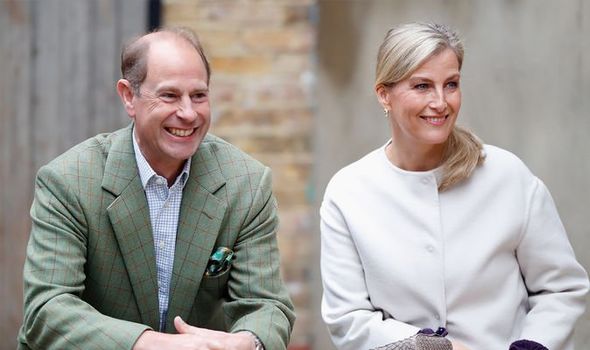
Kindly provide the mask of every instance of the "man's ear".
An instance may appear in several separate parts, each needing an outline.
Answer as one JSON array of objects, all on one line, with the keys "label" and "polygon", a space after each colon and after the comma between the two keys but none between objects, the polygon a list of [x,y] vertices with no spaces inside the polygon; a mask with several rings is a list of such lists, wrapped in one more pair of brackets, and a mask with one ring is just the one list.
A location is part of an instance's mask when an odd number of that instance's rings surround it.
[{"label": "man's ear", "polygon": [[116,88],[119,96],[128,115],[132,118],[134,118],[136,113],[133,102],[134,96],[134,91],[129,81],[125,79],[119,79],[116,84]]}]

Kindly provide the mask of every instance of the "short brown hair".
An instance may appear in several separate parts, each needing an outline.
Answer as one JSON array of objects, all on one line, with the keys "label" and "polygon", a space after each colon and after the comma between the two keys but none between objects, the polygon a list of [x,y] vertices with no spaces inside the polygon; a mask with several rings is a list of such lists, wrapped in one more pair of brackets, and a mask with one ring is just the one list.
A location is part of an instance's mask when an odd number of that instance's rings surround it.
[{"label": "short brown hair", "polygon": [[121,73],[123,78],[129,81],[135,93],[139,94],[141,85],[147,76],[147,55],[151,41],[148,37],[155,33],[166,33],[171,34],[188,42],[199,54],[205,66],[207,77],[207,84],[209,83],[211,72],[210,66],[201,44],[195,32],[189,28],[185,27],[163,27],[144,35],[133,38],[128,43],[123,46],[121,53]]}]

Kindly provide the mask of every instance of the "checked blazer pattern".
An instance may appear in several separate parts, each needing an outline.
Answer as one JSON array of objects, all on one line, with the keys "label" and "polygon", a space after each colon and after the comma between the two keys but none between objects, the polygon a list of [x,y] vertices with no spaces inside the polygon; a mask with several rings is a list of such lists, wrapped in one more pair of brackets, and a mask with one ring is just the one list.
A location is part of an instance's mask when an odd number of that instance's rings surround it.
[{"label": "checked blazer pattern", "polygon": [[[36,180],[35,196],[31,210],[32,225],[24,271],[24,321],[19,334],[19,349],[130,349],[145,329],[158,329],[159,320],[157,282],[153,237],[149,217],[149,210],[138,172],[132,145],[132,125],[112,133],[99,135],[76,146],[39,170]],[[173,318],[178,314],[191,325],[228,331],[249,330],[256,334],[268,350],[286,349],[294,320],[293,307],[280,276],[276,234],[278,222],[275,199],[271,191],[271,177],[269,169],[231,145],[209,134],[192,158],[189,178],[183,192],[171,284],[166,333],[174,333]],[[227,247],[234,250],[236,256],[229,270],[215,277],[203,276],[209,257],[217,247]]]}]

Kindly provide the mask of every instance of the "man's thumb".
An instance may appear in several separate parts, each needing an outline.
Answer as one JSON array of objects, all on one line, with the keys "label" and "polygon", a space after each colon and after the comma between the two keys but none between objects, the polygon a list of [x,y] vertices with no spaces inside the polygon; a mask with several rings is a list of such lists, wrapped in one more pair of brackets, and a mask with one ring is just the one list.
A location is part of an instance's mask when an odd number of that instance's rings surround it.
[{"label": "man's thumb", "polygon": [[176,316],[174,319],[174,323],[176,330],[180,333],[189,333],[189,326],[180,316]]}]

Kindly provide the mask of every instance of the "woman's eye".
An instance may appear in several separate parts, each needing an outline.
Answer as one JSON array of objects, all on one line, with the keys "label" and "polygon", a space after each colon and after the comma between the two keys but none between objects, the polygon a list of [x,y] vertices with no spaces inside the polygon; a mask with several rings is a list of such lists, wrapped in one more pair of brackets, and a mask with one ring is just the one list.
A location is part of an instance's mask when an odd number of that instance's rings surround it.
[{"label": "woman's eye", "polygon": [[418,84],[414,86],[415,89],[420,90],[426,90],[428,88],[428,84],[424,83],[420,83],[422,84]]},{"label": "woman's eye", "polygon": [[458,82],[449,82],[447,83],[447,87],[448,87],[452,89],[456,89],[458,86],[459,85]]}]

